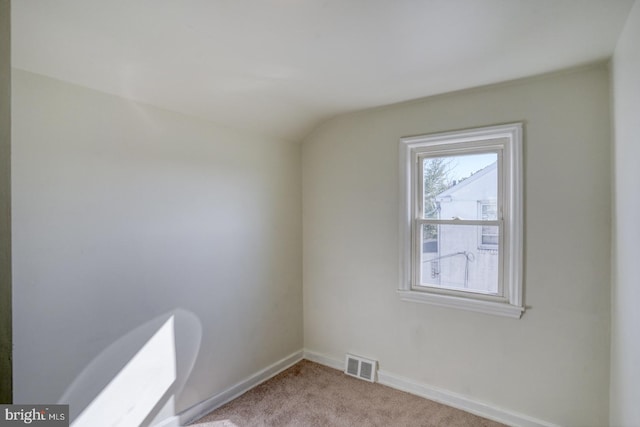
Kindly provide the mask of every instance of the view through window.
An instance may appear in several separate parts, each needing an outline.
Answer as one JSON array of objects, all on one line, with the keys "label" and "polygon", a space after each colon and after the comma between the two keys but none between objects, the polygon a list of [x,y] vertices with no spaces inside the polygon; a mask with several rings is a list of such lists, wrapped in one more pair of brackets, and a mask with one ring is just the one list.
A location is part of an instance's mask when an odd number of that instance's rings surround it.
[{"label": "view through window", "polygon": [[[497,215],[498,185],[498,152],[489,152],[465,155],[430,157],[421,157],[422,195],[422,241],[420,285],[464,290],[492,294],[499,294],[499,251],[498,244],[500,224]],[[455,221],[455,225],[438,221]]]}]

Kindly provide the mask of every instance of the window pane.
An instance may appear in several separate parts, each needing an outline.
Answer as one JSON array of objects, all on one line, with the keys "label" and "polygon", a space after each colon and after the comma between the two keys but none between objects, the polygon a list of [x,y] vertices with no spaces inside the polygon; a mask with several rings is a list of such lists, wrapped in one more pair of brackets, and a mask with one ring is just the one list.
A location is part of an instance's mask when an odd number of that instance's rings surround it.
[{"label": "window pane", "polygon": [[[423,224],[422,231],[422,238],[421,265],[419,283],[423,286],[462,290],[487,294],[498,294],[499,260],[499,250],[497,244],[499,237],[499,227],[488,227],[472,225],[445,225]],[[487,239],[495,239],[496,246],[494,250],[486,250],[479,239],[484,239],[483,228],[491,229],[491,234],[487,234]],[[487,241],[484,245],[492,243]]]},{"label": "window pane", "polygon": [[496,250],[499,243],[499,228],[496,226],[481,226],[481,241],[480,243],[483,249],[492,249],[491,245],[492,246],[496,246]]},{"label": "window pane", "polygon": [[481,215],[479,219],[486,220],[497,220],[497,207],[495,201],[480,201],[481,209]]},{"label": "window pane", "polygon": [[[422,158],[423,189],[423,217],[434,219],[450,219],[454,218],[467,219],[482,219],[483,215],[490,219],[496,219],[497,181],[497,153],[488,153]],[[486,210],[478,210],[478,202],[488,203]]]}]

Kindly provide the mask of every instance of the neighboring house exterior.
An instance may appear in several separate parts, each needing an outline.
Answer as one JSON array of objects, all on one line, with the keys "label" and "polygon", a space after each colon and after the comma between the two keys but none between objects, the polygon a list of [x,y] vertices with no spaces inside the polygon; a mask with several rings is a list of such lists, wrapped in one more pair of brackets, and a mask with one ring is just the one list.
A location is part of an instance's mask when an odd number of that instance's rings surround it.
[{"label": "neighboring house exterior", "polygon": [[[498,253],[498,227],[493,226],[457,225],[438,225],[438,239],[423,243],[423,278],[427,278],[433,286],[437,286],[458,289],[468,289],[478,292],[494,293],[498,291],[499,258]],[[494,162],[436,196],[439,219],[492,220],[497,219],[497,164]]]}]

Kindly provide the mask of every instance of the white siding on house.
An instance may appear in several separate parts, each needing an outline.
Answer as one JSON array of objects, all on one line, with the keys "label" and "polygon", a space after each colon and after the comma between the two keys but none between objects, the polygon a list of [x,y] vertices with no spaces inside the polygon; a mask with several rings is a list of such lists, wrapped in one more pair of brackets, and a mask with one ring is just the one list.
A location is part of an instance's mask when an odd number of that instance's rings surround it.
[{"label": "white siding on house", "polygon": [[[436,252],[423,253],[423,282],[428,281],[428,285],[493,293],[498,292],[498,281],[499,261],[498,246],[483,244],[482,239],[483,226],[461,225],[438,225],[438,235]],[[497,165],[495,162],[435,197],[439,207],[439,219],[462,219],[469,220],[482,219],[482,203],[495,204],[497,199]],[[487,227],[492,230],[497,227]]]}]

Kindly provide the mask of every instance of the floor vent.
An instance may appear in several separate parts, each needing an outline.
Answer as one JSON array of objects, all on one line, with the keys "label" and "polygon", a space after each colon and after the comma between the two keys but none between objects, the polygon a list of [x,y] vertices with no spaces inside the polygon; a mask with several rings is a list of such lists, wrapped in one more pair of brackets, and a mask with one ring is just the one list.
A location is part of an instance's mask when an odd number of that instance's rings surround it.
[{"label": "floor vent", "polygon": [[345,374],[371,382],[375,382],[376,377],[377,363],[376,361],[352,355],[347,354],[345,364]]}]

